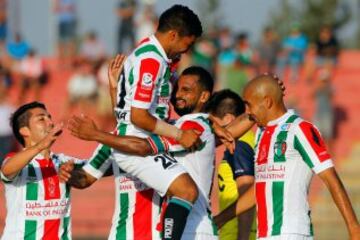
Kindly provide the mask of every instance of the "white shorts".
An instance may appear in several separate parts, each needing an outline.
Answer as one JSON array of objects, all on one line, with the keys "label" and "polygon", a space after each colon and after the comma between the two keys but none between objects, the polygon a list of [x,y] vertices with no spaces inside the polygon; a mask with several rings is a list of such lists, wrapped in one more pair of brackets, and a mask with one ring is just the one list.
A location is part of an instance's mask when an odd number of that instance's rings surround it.
[{"label": "white shorts", "polygon": [[184,167],[177,162],[174,158],[167,154],[161,154],[153,156],[142,157],[130,155],[126,155],[114,150],[113,155],[115,161],[122,170],[138,178],[149,187],[157,191],[160,196],[165,196],[171,183],[179,176],[184,173],[187,173]]},{"label": "white shorts", "polygon": [[313,236],[309,236],[300,234],[283,234],[279,236],[275,236],[263,238],[258,238],[258,240],[313,240]]}]

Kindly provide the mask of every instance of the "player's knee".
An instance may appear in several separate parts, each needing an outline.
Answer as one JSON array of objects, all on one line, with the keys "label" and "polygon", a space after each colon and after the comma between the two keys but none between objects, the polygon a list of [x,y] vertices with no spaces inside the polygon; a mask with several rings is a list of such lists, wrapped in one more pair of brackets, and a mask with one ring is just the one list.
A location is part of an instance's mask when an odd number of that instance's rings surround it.
[{"label": "player's knee", "polygon": [[169,189],[169,195],[177,197],[183,199],[190,202],[195,202],[199,194],[198,189],[195,183],[189,174],[183,174],[174,180]]},{"label": "player's knee", "polygon": [[189,185],[185,194],[187,196],[185,196],[181,199],[184,199],[188,201],[193,203],[197,200],[199,192],[198,193],[198,189],[197,187],[194,182],[194,184]]}]

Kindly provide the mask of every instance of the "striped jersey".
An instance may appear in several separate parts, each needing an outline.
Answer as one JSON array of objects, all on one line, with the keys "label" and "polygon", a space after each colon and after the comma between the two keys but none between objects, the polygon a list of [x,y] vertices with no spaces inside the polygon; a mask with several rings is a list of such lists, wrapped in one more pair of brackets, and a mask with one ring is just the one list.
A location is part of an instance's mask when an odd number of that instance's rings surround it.
[{"label": "striped jersey", "polygon": [[[112,220],[112,224],[108,240],[161,240],[160,233],[156,228],[160,221],[160,213],[161,197],[152,189],[146,186],[143,182],[129,174],[128,174],[121,170],[113,159],[111,148],[105,145],[99,145],[89,162],[82,168],[88,173],[98,179],[102,177],[109,168],[112,168],[115,179],[115,208]],[[119,129],[119,135],[125,135],[126,133],[125,128],[123,129]]]},{"label": "striped jersey", "polygon": [[[58,171],[61,164],[71,159],[75,160],[75,164],[83,165],[83,161],[79,160],[60,154],[52,154],[50,159],[46,159],[40,154],[34,157],[27,166],[22,169],[16,177],[11,180],[0,174],[5,186],[5,192],[7,213],[4,231],[1,240],[38,240],[42,239],[46,240],[66,240],[71,239],[70,198],[70,189],[69,185],[59,182]],[[5,160],[15,155],[15,153],[10,153]]]},{"label": "striped jersey", "polygon": [[192,209],[187,219],[187,221],[183,235],[183,239],[193,239],[189,237],[195,235],[217,236],[217,232],[216,228],[213,224],[210,207],[210,196],[213,179],[215,159],[215,138],[211,126],[210,126],[207,114],[200,113],[188,114],[183,116],[176,121],[175,125],[182,130],[195,129],[201,133],[200,138],[204,144],[196,152],[188,152],[178,143],[174,140],[154,135],[148,139],[155,152],[169,151],[181,165],[183,165],[194,181],[197,185],[199,190],[199,196]]},{"label": "striped jersey", "polygon": [[132,132],[131,135],[134,135],[144,137],[145,131],[137,128],[132,125],[130,119],[130,111],[131,107],[134,107],[148,110],[150,114],[159,119],[166,120],[169,116],[169,108],[170,96],[172,89],[170,79],[172,75],[170,68],[171,60],[169,60],[163,48],[154,35],[152,35],[141,42],[125,61],[123,70],[120,76],[117,88],[117,104],[115,108],[115,112],[118,123],[128,124],[130,128],[137,130]]},{"label": "striped jersey", "polygon": [[314,125],[300,118],[291,109],[281,117],[268,123],[266,127],[258,129],[256,138],[255,155],[256,200],[257,206],[258,237],[260,238],[285,234],[301,234],[307,236],[313,236],[310,215],[310,211],[307,199],[309,187],[313,172],[317,174],[329,168],[334,167],[332,161],[327,151],[320,133]]}]

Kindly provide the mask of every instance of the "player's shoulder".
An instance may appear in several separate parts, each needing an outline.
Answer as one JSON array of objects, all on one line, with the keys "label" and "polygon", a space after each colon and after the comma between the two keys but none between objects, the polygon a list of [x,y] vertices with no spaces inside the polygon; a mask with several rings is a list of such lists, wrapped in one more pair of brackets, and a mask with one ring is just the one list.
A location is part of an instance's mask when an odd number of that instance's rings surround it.
[{"label": "player's shoulder", "polygon": [[286,121],[278,125],[279,130],[282,131],[289,132],[293,132],[298,130],[299,126],[305,122],[310,123],[306,121],[297,114],[294,112],[289,112],[291,113],[286,120]]},{"label": "player's shoulder", "polygon": [[159,48],[151,39],[152,38],[147,38],[142,41],[139,44],[133,51],[130,55],[131,58],[135,58],[141,60],[141,59],[150,58],[160,62],[164,62],[165,60],[163,54]]},{"label": "player's shoulder", "polygon": [[195,123],[206,129],[211,129],[211,126],[209,118],[208,120],[209,115],[205,113],[193,113],[191,114],[187,114],[179,118],[176,122],[177,125],[181,125],[186,124]]},{"label": "player's shoulder", "polygon": [[10,152],[6,154],[2,160],[1,158],[2,162],[3,163],[11,158],[18,153],[14,152]]},{"label": "player's shoulder", "polygon": [[236,141],[236,144],[240,143],[241,145],[241,142],[245,142],[246,143],[253,148],[254,148],[255,142],[255,133],[251,130],[248,131]]}]

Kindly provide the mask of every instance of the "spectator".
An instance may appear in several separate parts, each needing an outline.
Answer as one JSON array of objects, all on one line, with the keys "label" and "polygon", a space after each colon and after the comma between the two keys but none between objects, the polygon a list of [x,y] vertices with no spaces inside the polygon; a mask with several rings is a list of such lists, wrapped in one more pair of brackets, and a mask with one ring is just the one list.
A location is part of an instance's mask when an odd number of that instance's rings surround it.
[{"label": "spectator", "polygon": [[215,44],[208,38],[201,38],[195,45],[192,54],[192,61],[193,65],[195,65],[200,66],[204,68],[208,71],[212,73],[213,73],[214,65],[213,66],[214,62],[213,59],[215,58],[217,51]]},{"label": "spectator", "polygon": [[0,167],[2,163],[2,161],[5,157],[5,155],[9,153],[13,149],[15,144],[11,128],[9,124],[8,123],[12,113],[14,110],[11,104],[8,103],[7,98],[7,97],[9,93],[10,84],[11,84],[4,70],[1,69],[0,72],[0,122],[2,123],[0,126]]},{"label": "spectator", "polygon": [[20,60],[24,58],[28,53],[30,49],[29,46],[29,45],[22,37],[19,33],[16,33],[13,41],[8,42],[6,47],[7,51],[7,52],[12,59],[16,60]]},{"label": "spectator", "polygon": [[259,60],[259,68],[260,72],[271,72],[273,73],[275,69],[277,58],[277,56],[280,50],[281,45],[274,30],[270,27],[266,27],[263,32],[261,41],[258,48]]},{"label": "spectator", "polygon": [[76,27],[76,0],[56,0],[55,5],[55,11],[58,16],[58,24],[59,44],[58,48],[60,60],[67,65],[71,63],[64,60],[69,57],[71,60],[75,53],[75,49]]},{"label": "spectator", "polygon": [[243,64],[248,65],[252,64],[253,62],[253,50],[252,50],[248,40],[248,37],[246,33],[240,33],[237,37],[235,44],[235,51],[237,56],[241,61]]},{"label": "spectator", "polygon": [[143,9],[138,18],[136,22],[137,27],[136,28],[136,41],[139,42],[143,39],[153,34],[156,30],[158,20],[156,15],[154,11],[154,1],[152,0],[147,0]]},{"label": "spectator", "polygon": [[307,48],[308,43],[307,39],[304,34],[301,33],[300,28],[298,24],[293,24],[291,30],[290,35],[283,40],[282,45],[282,51],[280,56],[278,60],[278,74],[282,80],[285,66],[290,65],[290,80],[294,83],[297,79],[299,75],[299,68],[302,67],[304,60],[304,55]]},{"label": "spectator", "polygon": [[19,105],[23,104],[24,99],[28,91],[29,90],[33,90],[34,94],[33,100],[40,100],[41,96],[41,91],[43,87],[47,82],[48,76],[44,68],[43,60],[37,55],[35,50],[31,49],[26,57],[20,61],[19,68],[20,73],[22,82],[21,81],[20,91],[19,95],[18,100]]},{"label": "spectator", "polygon": [[[101,128],[103,129],[107,129],[115,124],[114,112],[113,108],[112,107],[111,98],[109,92],[109,88],[108,71],[109,65],[107,60],[103,60],[99,67],[97,71],[97,77],[99,86],[98,87],[97,111],[101,121]],[[110,124],[110,123],[114,123],[114,124]]]},{"label": "spectator", "polygon": [[218,38],[219,43],[220,53],[219,52],[216,69],[217,82],[216,89],[222,89],[226,88],[227,83],[228,72],[231,67],[232,67],[234,62],[235,62],[236,56],[235,52],[233,49],[233,38],[229,28],[224,28],[220,30],[219,35],[219,40]]},{"label": "spectator", "polygon": [[91,64],[88,60],[84,59],[79,59],[76,65],[74,75],[70,79],[68,83],[69,106],[72,107],[77,104],[81,105],[91,103],[95,101],[97,94],[97,82],[95,77],[93,73],[93,69]]},{"label": "spectator", "polygon": [[249,78],[246,69],[248,62],[240,55],[238,55],[235,60],[232,66],[228,69],[227,73],[227,77],[226,79],[224,88],[227,88],[231,90],[240,95],[242,95],[243,89],[244,87],[247,83]]},{"label": "spectator", "polygon": [[105,48],[103,43],[98,39],[97,35],[93,30],[86,35],[84,40],[81,46],[80,53],[81,56],[88,59],[89,60],[96,66],[100,64],[102,59],[104,59],[106,54],[105,53]]},{"label": "spectator", "polygon": [[7,36],[7,0],[0,0],[0,44],[2,48],[4,44],[5,43]]},{"label": "spectator", "polygon": [[316,41],[316,53],[317,57],[316,62],[318,66],[322,66],[327,63],[331,64],[332,66],[336,65],[339,51],[339,44],[335,35],[331,27],[326,25],[327,26],[323,26]]},{"label": "spectator", "polygon": [[334,111],[332,103],[332,96],[334,91],[331,82],[331,74],[330,70],[331,68],[331,64],[323,67],[319,73],[318,81],[315,86],[314,93],[315,106],[314,123],[318,128],[324,140],[330,151],[332,150],[333,144],[332,144],[334,129]]},{"label": "spectator", "polygon": [[[117,15],[120,21],[120,23],[118,31],[118,36],[117,49],[119,53],[123,53],[127,52],[134,47],[135,43],[134,22],[134,18],[136,6],[136,4],[135,0],[120,0],[120,1],[117,7]],[[126,40],[128,40],[129,46],[128,44],[125,48]]]}]

